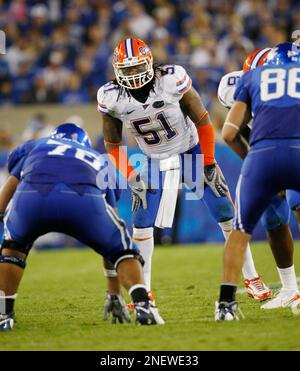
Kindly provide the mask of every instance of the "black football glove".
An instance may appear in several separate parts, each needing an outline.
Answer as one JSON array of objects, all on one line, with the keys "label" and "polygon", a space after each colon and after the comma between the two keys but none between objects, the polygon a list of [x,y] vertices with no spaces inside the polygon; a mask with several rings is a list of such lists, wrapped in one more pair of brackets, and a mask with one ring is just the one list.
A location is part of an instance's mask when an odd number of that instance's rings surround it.
[{"label": "black football glove", "polygon": [[213,192],[217,197],[221,197],[226,195],[226,193],[230,191],[229,190],[225,179],[223,175],[218,169],[216,164],[212,164],[204,167],[204,181],[206,185],[210,187]]}]

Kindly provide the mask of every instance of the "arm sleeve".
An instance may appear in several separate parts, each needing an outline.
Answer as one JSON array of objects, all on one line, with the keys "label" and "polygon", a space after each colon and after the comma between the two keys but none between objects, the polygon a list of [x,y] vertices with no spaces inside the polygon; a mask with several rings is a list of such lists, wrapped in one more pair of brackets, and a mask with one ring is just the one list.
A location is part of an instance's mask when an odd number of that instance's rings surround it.
[{"label": "arm sleeve", "polygon": [[27,156],[34,146],[35,145],[35,141],[29,141],[23,144],[22,144],[16,148],[16,149],[11,152],[8,158],[8,170],[9,174],[14,176],[19,179],[21,178],[21,174],[25,160],[26,160]]}]

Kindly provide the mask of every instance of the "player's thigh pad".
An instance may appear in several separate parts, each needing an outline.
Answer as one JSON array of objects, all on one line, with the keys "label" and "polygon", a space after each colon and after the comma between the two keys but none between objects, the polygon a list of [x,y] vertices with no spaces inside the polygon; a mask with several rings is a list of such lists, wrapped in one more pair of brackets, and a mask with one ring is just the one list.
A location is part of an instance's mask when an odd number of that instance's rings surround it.
[{"label": "player's thigh pad", "polygon": [[51,210],[46,208],[44,203],[47,197],[42,196],[39,192],[28,185],[21,184],[14,196],[9,206],[4,219],[4,239],[13,241],[20,246],[24,246],[24,253],[28,253],[35,239],[40,236],[48,232],[47,227],[44,222],[44,218],[47,214],[51,214]]},{"label": "player's thigh pad", "polygon": [[[217,197],[213,192],[210,187],[205,187],[202,200],[206,206],[209,210],[214,219],[219,223],[232,219],[233,219],[234,215],[234,206],[229,196]],[[184,177],[183,180],[188,187],[196,192],[200,191],[200,187],[196,188],[194,184],[197,179],[203,184],[204,180],[202,175],[200,178],[198,170],[201,170],[202,162],[198,156],[202,154],[201,151],[200,145],[198,144],[185,153],[182,157],[182,169]]]},{"label": "player's thigh pad", "polygon": [[134,226],[137,228],[144,228],[153,227],[155,223],[156,218],[160,203],[162,192],[162,174],[159,170],[159,161],[157,160],[148,158],[148,159],[144,164],[141,172],[141,176],[145,181],[151,188],[152,192],[147,192],[147,209],[144,209],[142,203],[137,211],[138,212],[133,213],[132,221]]},{"label": "player's thigh pad", "polygon": [[[272,230],[279,227],[279,226],[290,223],[289,222],[290,216],[290,209],[286,200],[279,196],[277,195],[272,198],[271,202],[264,212],[263,213],[261,219],[261,221],[263,225],[266,230]],[[300,198],[299,201],[300,203]]]},{"label": "player's thigh pad", "polygon": [[228,220],[233,219],[234,215],[234,206],[231,200],[229,195],[227,196],[217,197],[213,192],[210,187],[205,187],[204,194],[204,196],[202,200],[207,207],[214,219],[219,223],[224,222]]},{"label": "player's thigh pad", "polygon": [[65,207],[64,218],[61,225],[65,226],[64,231],[90,247],[114,264],[122,257],[126,256],[130,257],[139,256],[138,251],[132,240],[124,220],[119,217],[111,206],[103,199],[102,195],[97,193],[88,193],[82,196],[74,195],[72,198],[71,195],[65,197]]},{"label": "player's thigh pad", "polygon": [[298,209],[299,209],[300,205],[300,192],[293,190],[286,190],[286,198],[289,208],[293,210],[294,211]]},{"label": "player's thigh pad", "polygon": [[249,154],[244,161],[236,188],[235,209],[234,229],[240,230],[247,233],[251,234],[262,214],[275,194],[277,193],[273,186],[272,182],[268,181],[273,178],[269,172],[273,172],[266,165],[265,156],[253,154]]}]

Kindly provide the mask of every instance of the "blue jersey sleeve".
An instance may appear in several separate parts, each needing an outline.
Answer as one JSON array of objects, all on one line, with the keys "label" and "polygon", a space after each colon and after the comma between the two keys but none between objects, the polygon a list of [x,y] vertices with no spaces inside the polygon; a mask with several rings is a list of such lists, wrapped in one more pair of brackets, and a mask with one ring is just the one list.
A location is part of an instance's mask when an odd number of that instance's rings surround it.
[{"label": "blue jersey sleeve", "polygon": [[248,73],[243,75],[239,80],[235,91],[234,98],[235,101],[241,101],[245,103],[250,106],[251,104],[251,99],[247,85],[249,85],[247,83],[249,76],[250,72]]},{"label": "blue jersey sleeve", "polygon": [[23,166],[28,154],[29,154],[31,150],[35,147],[36,141],[30,141],[23,143],[10,153],[8,160],[8,168],[9,174],[14,176],[19,179],[21,178],[21,174]]}]

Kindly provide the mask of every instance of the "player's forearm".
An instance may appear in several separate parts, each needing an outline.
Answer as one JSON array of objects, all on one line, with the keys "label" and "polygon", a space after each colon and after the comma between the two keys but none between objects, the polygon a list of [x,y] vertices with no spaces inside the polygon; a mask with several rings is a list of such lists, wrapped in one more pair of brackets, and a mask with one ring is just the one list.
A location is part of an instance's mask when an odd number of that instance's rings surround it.
[{"label": "player's forearm", "polygon": [[2,214],[3,215],[6,209],[8,204],[13,196],[17,187],[19,183],[19,179],[14,176],[9,176],[5,183],[0,190],[0,214]]},{"label": "player's forearm", "polygon": [[114,165],[127,180],[130,176],[135,174],[134,169],[130,162],[124,147],[122,147],[122,122],[119,120],[107,114],[103,116],[103,128],[104,142],[106,150],[109,155],[111,160]]},{"label": "player's forearm", "polygon": [[127,155],[127,153],[125,149],[121,145],[121,143],[114,143],[105,141],[105,145],[107,152],[110,156],[110,158],[113,164],[126,179],[128,179],[132,176],[137,174],[136,173]]},{"label": "player's forearm", "polygon": [[239,101],[234,103],[233,107],[230,110],[227,116],[223,127],[222,134],[223,139],[228,145],[237,155],[243,159],[247,156],[248,151],[249,147],[247,142],[241,135],[241,131],[249,119],[248,116],[249,109],[245,103]]},{"label": "player's forearm", "polygon": [[215,136],[214,129],[212,125],[207,123],[208,124],[203,125],[199,125],[197,129],[199,141],[201,148],[201,150],[204,156],[204,165],[210,165],[215,163]]},{"label": "player's forearm", "polygon": [[203,104],[199,95],[192,87],[183,97],[180,102],[181,107],[183,111],[194,123],[197,129],[201,150],[204,156],[204,165],[210,165],[215,163],[215,159],[214,155],[215,149],[215,138],[214,129],[209,115],[204,105]]},{"label": "player's forearm", "polygon": [[238,133],[239,134],[230,139],[225,137],[226,138],[223,137],[224,140],[227,144],[239,157],[243,159],[247,156],[249,148],[248,144],[244,138]]}]

